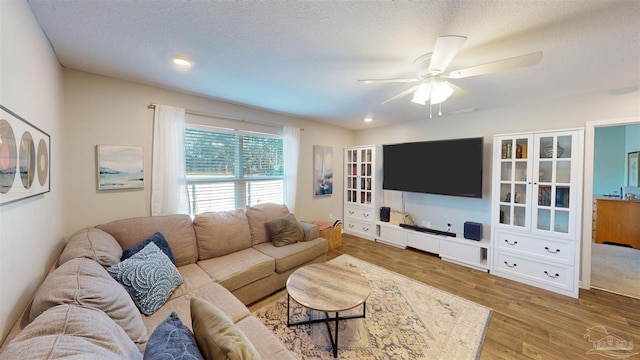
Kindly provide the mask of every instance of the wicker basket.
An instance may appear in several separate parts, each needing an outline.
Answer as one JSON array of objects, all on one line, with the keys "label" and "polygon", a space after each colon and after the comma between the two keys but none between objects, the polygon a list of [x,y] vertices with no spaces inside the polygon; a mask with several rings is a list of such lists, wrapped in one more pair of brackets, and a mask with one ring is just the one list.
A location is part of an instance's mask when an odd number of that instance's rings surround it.
[{"label": "wicker basket", "polygon": [[338,225],[338,226],[324,230],[320,230],[320,237],[327,239],[329,244],[329,249],[333,249],[341,246],[342,242],[342,225]]}]

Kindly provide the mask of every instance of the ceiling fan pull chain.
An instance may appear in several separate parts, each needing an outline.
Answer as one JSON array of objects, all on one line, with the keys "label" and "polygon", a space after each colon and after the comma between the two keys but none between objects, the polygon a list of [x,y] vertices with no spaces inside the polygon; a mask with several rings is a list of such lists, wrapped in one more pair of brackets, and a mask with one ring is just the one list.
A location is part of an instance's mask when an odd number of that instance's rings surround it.
[{"label": "ceiling fan pull chain", "polygon": [[432,118],[432,105],[430,101],[429,110],[430,110],[429,113],[429,118]]},{"label": "ceiling fan pull chain", "polygon": [[443,103],[439,103],[439,111],[438,115],[441,116],[442,116],[442,110],[441,112],[442,104]]}]

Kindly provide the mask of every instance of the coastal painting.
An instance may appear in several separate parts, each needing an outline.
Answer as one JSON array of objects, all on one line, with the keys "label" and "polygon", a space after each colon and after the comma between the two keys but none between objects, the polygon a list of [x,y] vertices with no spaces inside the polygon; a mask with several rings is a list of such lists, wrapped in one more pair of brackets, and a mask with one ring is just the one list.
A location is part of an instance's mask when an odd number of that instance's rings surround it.
[{"label": "coastal painting", "polygon": [[137,189],[145,188],[144,187],[143,147],[134,146],[97,145],[98,190]]},{"label": "coastal painting", "polygon": [[332,188],[333,178],[333,147],[313,145],[313,150],[314,162],[313,160],[314,170],[314,197],[330,196],[333,192]]}]

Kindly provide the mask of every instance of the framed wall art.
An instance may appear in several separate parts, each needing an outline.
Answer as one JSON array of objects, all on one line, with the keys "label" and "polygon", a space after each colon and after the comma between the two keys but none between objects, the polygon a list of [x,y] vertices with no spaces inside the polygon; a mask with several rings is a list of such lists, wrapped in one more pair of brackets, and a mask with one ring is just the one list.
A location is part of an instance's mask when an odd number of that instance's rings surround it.
[{"label": "framed wall art", "polygon": [[138,189],[144,188],[143,148],[136,146],[102,145],[96,145],[97,161],[97,168],[98,190]]},{"label": "framed wall art", "polygon": [[639,185],[640,170],[639,163],[639,157],[640,151],[635,151],[637,152],[632,152],[628,153],[627,166],[628,164],[628,179],[627,186],[632,187],[638,187]]},{"label": "framed wall art", "polygon": [[0,104],[0,205],[42,194],[50,191],[50,136],[24,119]]},{"label": "framed wall art", "polygon": [[332,194],[333,172],[333,147],[314,145],[313,149],[314,165],[314,174],[313,178],[314,182],[314,197],[329,196]]}]

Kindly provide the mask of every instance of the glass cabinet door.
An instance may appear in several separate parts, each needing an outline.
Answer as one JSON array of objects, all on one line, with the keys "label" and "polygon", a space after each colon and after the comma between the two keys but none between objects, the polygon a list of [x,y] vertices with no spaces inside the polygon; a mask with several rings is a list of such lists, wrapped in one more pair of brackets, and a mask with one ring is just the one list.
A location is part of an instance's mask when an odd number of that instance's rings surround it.
[{"label": "glass cabinet door", "polygon": [[576,139],[572,133],[560,133],[552,135],[537,135],[535,139],[537,149],[534,164],[534,187],[535,197],[533,215],[533,230],[561,234],[568,234],[573,227],[570,223],[571,211],[572,196],[576,196],[580,194],[572,194],[571,190],[573,159],[573,150]]},{"label": "glass cabinet door", "polygon": [[522,136],[524,137],[505,138],[501,138],[499,144],[501,152],[499,158],[499,170],[500,175],[499,188],[499,223],[501,224],[524,228],[530,226],[529,222],[528,205],[531,196],[530,194],[531,170],[530,150],[531,136]]},{"label": "glass cabinet door", "polygon": [[351,203],[357,203],[358,201],[357,194],[358,196],[358,151],[356,150],[346,149],[346,159],[345,163],[346,167],[345,171],[346,175],[346,182],[345,186],[346,192],[345,196],[346,202]]},{"label": "glass cabinet door", "polygon": [[360,148],[358,149],[345,149],[345,175],[345,198],[347,203],[366,205],[373,205],[373,199],[374,163],[374,155],[373,148]]},{"label": "glass cabinet door", "polygon": [[372,205],[372,200],[373,160],[373,154],[371,148],[367,148],[365,149],[360,149],[360,160],[359,193],[359,200],[360,204]]}]

